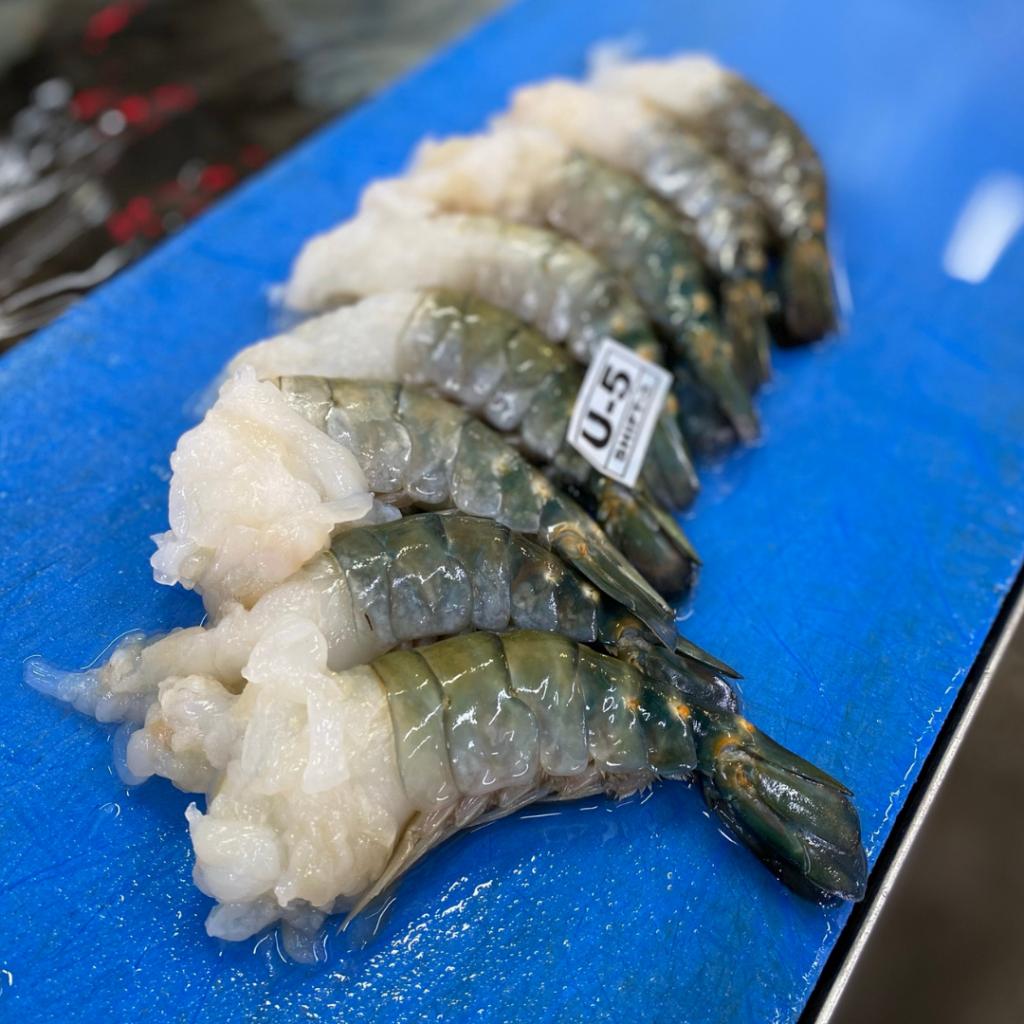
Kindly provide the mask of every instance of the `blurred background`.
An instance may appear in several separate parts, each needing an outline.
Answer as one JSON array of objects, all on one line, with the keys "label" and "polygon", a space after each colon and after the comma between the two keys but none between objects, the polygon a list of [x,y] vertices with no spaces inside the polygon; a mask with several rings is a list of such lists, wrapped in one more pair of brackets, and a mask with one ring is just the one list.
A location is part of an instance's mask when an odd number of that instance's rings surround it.
[{"label": "blurred background", "polygon": [[[24,338],[229,192],[238,182],[313,130],[422,58],[494,6],[498,0],[115,0],[0,0],[0,352]],[[1024,942],[1018,926],[1024,907],[1020,870],[1024,852],[1024,776],[1016,762],[1024,704],[1024,642],[1019,636],[996,676],[837,1008],[833,1024],[1013,1023],[1024,1019]]]},{"label": "blurred background", "polygon": [[0,0],[0,352],[50,320],[92,287],[111,276],[218,199],[252,171],[408,67],[496,4],[492,0],[117,0]]}]

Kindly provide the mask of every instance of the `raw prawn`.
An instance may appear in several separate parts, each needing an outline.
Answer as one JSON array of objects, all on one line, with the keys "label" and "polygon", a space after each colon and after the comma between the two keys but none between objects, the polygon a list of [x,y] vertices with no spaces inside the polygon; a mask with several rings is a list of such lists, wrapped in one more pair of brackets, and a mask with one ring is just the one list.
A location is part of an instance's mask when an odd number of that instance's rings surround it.
[{"label": "raw prawn", "polygon": [[[550,343],[539,331],[472,294],[440,290],[427,291],[383,293],[306,321],[289,332],[258,343],[238,353],[227,366],[228,374],[250,364],[263,379],[302,374],[399,382],[428,389],[477,413],[493,429],[513,436],[518,446],[535,462],[554,467],[558,475],[582,486],[592,471],[589,462],[566,442],[567,425],[585,373],[560,345]],[[658,423],[641,476],[652,495],[670,509],[686,508],[692,501],[697,486],[678,432]]]},{"label": "raw prawn", "polygon": [[658,195],[672,205],[692,231],[707,265],[720,280],[724,325],[739,354],[751,385],[768,378],[770,363],[762,278],[767,266],[766,248],[768,232],[761,209],[750,195],[741,176],[726,161],[716,156],[702,140],[636,97],[603,92],[569,80],[555,79],[515,92],[508,117],[517,124],[535,124],[553,132],[571,146],[636,176]]},{"label": "raw prawn", "polygon": [[288,915],[347,910],[352,917],[431,849],[460,829],[510,813],[537,800],[571,799],[601,793],[623,797],[660,778],[696,780],[718,819],[786,883],[806,895],[860,899],[867,871],[858,818],[845,786],[776,743],[738,714],[681,695],[675,688],[557,634],[529,631],[473,633],[411,650],[394,651],[362,666],[334,674],[327,666],[327,644],[312,622],[293,617],[256,645],[245,671],[247,686],[236,696],[214,679],[200,675],[168,680],[127,748],[128,767],[139,777],[161,773],[181,788],[206,793],[207,811],[187,810],[199,888],[219,901],[206,923],[210,934],[239,940]]},{"label": "raw prawn", "polygon": [[656,425],[641,476],[645,492],[633,493],[606,480],[566,440],[568,425],[584,373],[562,346],[550,343],[541,333],[481,299],[464,293],[428,291],[380,294],[305,322],[290,332],[243,350],[229,363],[228,372],[249,364],[263,377],[273,378],[297,373],[393,381],[426,388],[465,407],[504,434],[560,485],[578,488],[615,544],[664,593],[680,593],[690,580],[695,552],[674,519],[656,506],[656,500],[671,508],[682,508],[692,499],[697,480],[686,475],[688,461],[673,421],[663,419]]},{"label": "raw prawn", "polygon": [[199,674],[214,677],[234,692],[244,686],[243,670],[258,640],[286,617],[299,615],[313,622],[326,639],[328,667],[335,672],[363,663],[402,644],[438,638],[474,629],[530,628],[555,631],[579,642],[602,644],[609,652],[695,698],[735,711],[738,701],[727,679],[737,677],[736,671],[681,637],[670,651],[621,604],[604,594],[557,555],[491,520],[455,513],[421,513],[386,524],[351,529],[333,538],[330,548],[260,598],[250,610],[239,604],[228,605],[215,624],[179,630],[158,638],[129,634],[102,666],[82,672],[62,672],[33,659],[26,667],[26,680],[37,689],[71,703],[100,720],[141,723],[163,680]]},{"label": "raw prawn", "polygon": [[[415,210],[368,211],[305,244],[295,264],[286,292],[286,302],[298,311],[317,312],[362,296],[388,291],[439,288],[472,293],[539,329],[551,341],[564,342],[576,360],[586,364],[604,338],[615,340],[647,360],[661,365],[664,354],[643,309],[622,278],[579,244],[552,231],[530,225],[511,223],[489,216],[456,214],[425,216],[421,204]],[[663,434],[671,437],[679,411],[671,395],[661,416]],[[687,465],[679,475],[697,481],[687,455]]]},{"label": "raw prawn", "polygon": [[830,264],[825,238],[826,220],[826,188],[824,171],[817,152],[792,117],[737,73],[727,70],[707,55],[693,54],[674,58],[606,65],[599,74],[600,85],[640,96],[693,128],[745,175],[752,194],[759,199],[784,247],[780,275],[786,327],[795,341],[815,341],[836,328]]},{"label": "raw prawn", "polygon": [[577,243],[545,228],[503,221],[491,216],[454,214],[424,217],[422,207],[409,210],[369,210],[306,243],[296,260],[285,294],[286,304],[301,312],[321,311],[362,296],[385,291],[442,288],[473,293],[540,329],[552,341],[565,342],[575,359],[587,363],[603,338],[612,338],[651,362],[662,363],[662,351],[642,307],[620,276]]},{"label": "raw prawn", "polygon": [[[663,636],[668,606],[655,593],[583,510],[554,487],[549,480],[504,441],[465,410],[401,385],[310,377],[282,377],[279,388],[294,409],[355,454],[375,495],[388,503],[432,508],[452,506],[472,514],[491,517],[519,532],[537,536],[544,545],[559,553],[604,591],[615,597]],[[671,594],[690,586],[697,556],[680,545],[672,568],[679,570],[667,581],[665,565],[642,566]]]},{"label": "raw prawn", "polygon": [[408,174],[374,183],[364,194],[363,207],[390,207],[421,202],[429,210],[492,214],[505,219],[547,225],[575,240],[623,275],[651,318],[671,344],[677,358],[683,359],[714,395],[741,438],[751,441],[760,430],[748,391],[737,376],[732,346],[720,333],[714,300],[705,283],[703,266],[676,213],[632,176],[578,150],[573,150],[556,135],[538,127],[505,122],[487,134],[423,143]]},{"label": "raw prawn", "polygon": [[[675,614],[622,556],[592,519],[491,430],[451,404],[390,383],[332,381],[321,377],[285,377],[277,384],[258,380],[248,367],[224,384],[217,403],[172,459],[171,531],[158,537],[153,563],[158,580],[197,588],[214,617],[228,600],[249,605],[327,547],[331,533],[342,519],[332,503],[313,504],[308,514],[288,505],[289,487],[280,500],[261,493],[281,474],[302,471],[311,456],[302,445],[282,452],[280,439],[258,415],[261,407],[271,406],[290,432],[314,427],[308,448],[356,460],[361,507],[380,518],[399,516],[394,506],[453,507],[502,522],[513,529],[536,536],[539,542],[560,554],[600,588],[630,609],[670,646],[675,646]],[[222,423],[229,422],[240,438],[237,448],[247,456],[227,473],[212,472],[206,457],[223,443]],[[247,525],[253,500],[272,505],[275,513],[256,529]]]}]

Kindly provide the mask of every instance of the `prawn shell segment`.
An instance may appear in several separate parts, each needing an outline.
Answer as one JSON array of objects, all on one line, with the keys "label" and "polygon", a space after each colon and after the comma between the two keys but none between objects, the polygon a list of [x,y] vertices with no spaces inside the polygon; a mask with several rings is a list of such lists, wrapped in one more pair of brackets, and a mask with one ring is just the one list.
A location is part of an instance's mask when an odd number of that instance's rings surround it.
[{"label": "prawn shell segment", "polygon": [[[506,628],[513,619],[516,603],[512,585],[513,572],[510,547],[517,538],[506,527],[489,520],[465,515],[448,514],[435,517],[443,533],[449,558],[458,559],[472,584],[471,624],[473,629],[490,630]],[[546,557],[548,552],[530,545]],[[401,561],[396,545],[396,565]],[[447,562],[442,574],[448,576]],[[398,578],[397,572],[394,578],[397,586]]]},{"label": "prawn shell segment", "polygon": [[602,772],[613,773],[636,772],[648,767],[647,748],[641,720],[637,714],[642,678],[639,673],[625,663],[594,652],[586,648],[580,648],[580,675],[586,705],[587,743],[591,757]]},{"label": "prawn shell segment", "polygon": [[604,595],[588,580],[576,575],[561,559],[524,538],[510,534],[508,550],[513,614],[517,627],[559,633],[578,641],[590,641],[598,638],[598,614]]},{"label": "prawn shell segment", "polygon": [[551,776],[572,776],[585,771],[590,759],[586,729],[586,701],[579,681],[580,649],[578,644],[555,634],[545,634],[551,638],[538,643],[536,632],[516,632],[503,636],[502,641],[509,670],[511,687],[519,699],[530,708],[537,721],[540,740],[540,764],[545,773]]},{"label": "prawn shell segment", "polygon": [[[464,796],[477,796],[507,788],[528,785],[537,778],[539,759],[539,734],[537,722],[529,708],[515,697],[508,687],[509,675],[503,646],[497,634],[481,632],[432,645],[413,652],[397,652],[416,656],[439,684],[448,762],[459,793]],[[391,656],[385,656],[384,672]],[[379,662],[373,665],[381,673]],[[400,755],[400,764],[406,759]]]},{"label": "prawn shell segment", "polygon": [[697,763],[697,754],[690,719],[689,709],[680,693],[645,680],[640,697],[638,714],[642,720],[647,746],[647,755],[650,766],[661,775],[669,777],[681,775],[688,778]]},{"label": "prawn shell segment", "polygon": [[[436,516],[417,516],[400,520],[378,530],[355,530],[339,535],[332,544],[332,552],[348,581],[356,609],[362,614],[355,619],[357,628],[370,634],[386,649],[427,636],[457,633],[475,626],[475,587],[466,568],[450,551],[446,536]],[[502,629],[507,623],[507,602],[503,619],[500,614],[488,626]],[[499,566],[494,566],[499,584],[502,576]]]},{"label": "prawn shell segment", "polygon": [[[585,469],[590,469],[581,456],[566,449],[565,438],[574,400],[583,380],[583,371],[562,346],[553,344],[543,334],[504,311],[470,294],[439,290],[427,293],[406,337],[399,369],[403,382],[433,389],[473,412],[500,433],[518,432],[521,448],[532,457],[546,462],[567,460],[570,452]],[[572,475],[584,479],[586,473],[575,467]]]},{"label": "prawn shell segment", "polygon": [[452,469],[451,492],[453,503],[459,508],[471,514],[494,518],[516,531],[531,534],[539,532],[542,526],[542,510],[555,492],[551,484],[516,452],[486,427],[475,421],[469,421],[464,432],[465,442],[460,447]]},{"label": "prawn shell segment", "polygon": [[383,684],[387,695],[398,756],[399,769],[405,790],[411,804],[419,810],[426,811],[459,798],[459,794],[448,753],[448,739],[445,726],[445,700],[441,684],[425,659],[415,650],[399,650],[374,661],[372,667]]}]

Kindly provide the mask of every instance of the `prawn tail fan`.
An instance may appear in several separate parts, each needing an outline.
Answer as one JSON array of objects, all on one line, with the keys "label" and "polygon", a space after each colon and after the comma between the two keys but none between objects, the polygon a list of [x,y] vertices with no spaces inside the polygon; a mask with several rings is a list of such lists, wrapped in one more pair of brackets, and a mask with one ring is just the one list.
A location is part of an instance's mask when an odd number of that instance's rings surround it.
[{"label": "prawn tail fan", "polygon": [[813,899],[834,897],[855,901],[863,898],[867,879],[867,861],[861,842],[860,822],[849,789],[801,757],[787,750],[740,716],[692,702],[693,732],[697,739],[700,782],[708,806],[728,827],[780,880],[801,895]]},{"label": "prawn tail fan", "polygon": [[783,255],[780,273],[786,330],[792,342],[797,344],[815,341],[836,330],[837,326],[830,260],[823,238],[816,236],[811,238],[795,240],[787,245]]},{"label": "prawn tail fan", "polygon": [[751,277],[737,281],[724,282],[721,289],[722,314],[726,333],[732,342],[744,382],[752,392],[771,378],[770,337],[766,319],[766,302],[761,282]]},{"label": "prawn tail fan", "polygon": [[569,499],[559,496],[550,501],[543,515],[542,532],[546,534],[551,548],[605,593],[627,608],[650,627],[665,645],[673,649],[679,638],[675,624],[676,613],[614,546],[603,532]]},{"label": "prawn tail fan", "polygon": [[605,477],[598,491],[595,517],[613,543],[638,570],[657,592],[673,600],[689,591],[695,581],[700,560],[691,543],[673,516],[650,497],[642,486],[631,490]]}]

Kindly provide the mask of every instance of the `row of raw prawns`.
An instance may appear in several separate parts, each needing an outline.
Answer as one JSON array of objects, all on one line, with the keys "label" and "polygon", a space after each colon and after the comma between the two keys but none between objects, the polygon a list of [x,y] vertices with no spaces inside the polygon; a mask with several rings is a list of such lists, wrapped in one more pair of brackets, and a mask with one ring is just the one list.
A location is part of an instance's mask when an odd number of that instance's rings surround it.
[{"label": "row of raw prawns", "polygon": [[[856,812],[843,785],[774,742],[739,715],[732,669],[679,636],[664,594],[686,589],[696,558],[670,513],[691,501],[697,485],[686,445],[715,447],[724,431],[749,439],[758,429],[749,394],[768,374],[765,280],[770,246],[779,251],[780,322],[789,338],[817,337],[832,325],[821,166],[793,121],[746,83],[703,57],[606,68],[597,87],[556,81],[523,90],[487,135],[423,146],[407,176],[368,188],[358,217],[306,245],[287,289],[289,304],[307,313],[354,301],[241,353],[204,422],[183,436],[173,457],[169,532],[156,539],[155,578],[199,590],[211,623],[154,639],[130,635],[101,668],[73,674],[30,663],[28,681],[104,721],[129,722],[121,771],[134,780],[157,774],[206,797],[207,810],[188,809],[197,885],[218,901],[206,924],[211,934],[241,939],[280,919],[290,948],[299,956],[328,912],[358,911],[451,832],[539,800],[634,792],[658,777],[696,780],[718,818],[788,884],[807,894],[860,898],[867,873]],[[634,492],[602,478],[566,442],[566,428],[587,359],[605,336],[676,368],[678,401],[662,414]],[[605,531],[559,485],[585,496]],[[401,517],[410,508],[452,508]]]}]

